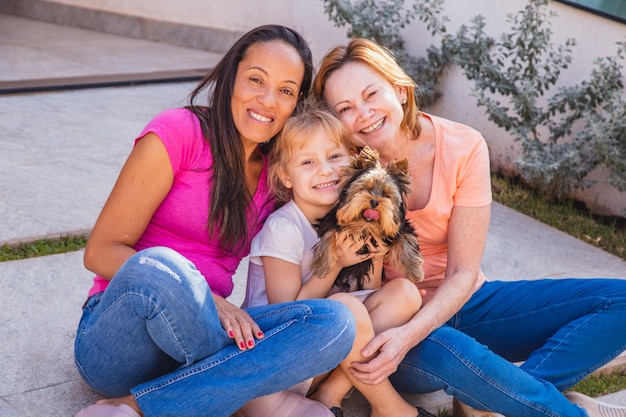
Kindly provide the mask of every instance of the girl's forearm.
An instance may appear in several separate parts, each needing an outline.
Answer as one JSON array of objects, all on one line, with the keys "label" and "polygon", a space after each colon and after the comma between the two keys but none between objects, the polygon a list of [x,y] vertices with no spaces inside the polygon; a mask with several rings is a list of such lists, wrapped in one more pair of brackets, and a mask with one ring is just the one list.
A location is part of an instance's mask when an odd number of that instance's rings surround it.
[{"label": "girl's forearm", "polygon": [[323,277],[312,276],[307,282],[302,285],[297,295],[296,300],[300,300],[316,298],[326,298],[329,292],[332,287],[337,276],[341,270],[336,267],[332,269]]}]

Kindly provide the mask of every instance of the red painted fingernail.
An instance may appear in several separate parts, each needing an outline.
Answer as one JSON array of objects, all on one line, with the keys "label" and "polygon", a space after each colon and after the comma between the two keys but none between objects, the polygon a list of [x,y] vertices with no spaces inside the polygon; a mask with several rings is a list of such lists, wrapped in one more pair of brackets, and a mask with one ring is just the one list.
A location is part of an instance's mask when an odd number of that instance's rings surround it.
[{"label": "red painted fingernail", "polygon": [[260,331],[257,333],[257,337],[261,338],[264,337],[264,333]]},{"label": "red painted fingernail", "polygon": [[254,345],[254,341],[250,340],[248,342],[248,346],[251,347],[255,346]]},{"label": "red painted fingernail", "polygon": [[228,333],[228,334],[230,338],[234,338],[234,336],[235,336],[233,331],[231,329]]},{"label": "red painted fingernail", "polygon": [[242,342],[244,341],[240,342],[240,347],[241,349],[245,349],[246,347],[244,342]]}]

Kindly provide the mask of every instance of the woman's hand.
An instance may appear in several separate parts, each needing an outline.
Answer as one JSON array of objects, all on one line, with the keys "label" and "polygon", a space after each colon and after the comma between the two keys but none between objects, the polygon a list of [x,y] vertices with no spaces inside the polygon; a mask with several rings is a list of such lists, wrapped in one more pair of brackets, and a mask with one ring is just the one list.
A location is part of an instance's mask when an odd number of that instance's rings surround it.
[{"label": "woman's hand", "polygon": [[264,335],[257,323],[250,317],[248,313],[221,297],[213,294],[214,301],[220,322],[230,338],[234,339],[237,346],[242,350],[250,349],[255,346],[255,337],[260,340]]},{"label": "woman's hand", "polygon": [[413,345],[406,340],[402,327],[398,327],[389,329],[377,335],[362,351],[363,355],[367,357],[377,355],[367,362],[353,362],[350,371],[357,380],[369,385],[377,385],[396,371],[399,365]]}]

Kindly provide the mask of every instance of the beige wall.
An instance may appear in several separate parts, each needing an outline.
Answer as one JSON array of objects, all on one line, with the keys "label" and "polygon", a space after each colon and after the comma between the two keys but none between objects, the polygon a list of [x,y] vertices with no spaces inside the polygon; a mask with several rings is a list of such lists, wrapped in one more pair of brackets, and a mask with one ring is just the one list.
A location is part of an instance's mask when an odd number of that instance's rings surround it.
[{"label": "beige wall", "polygon": [[328,20],[324,13],[323,4],[320,0],[45,0],[54,3],[59,3],[93,9],[177,23],[239,31],[245,31],[261,24],[272,23],[284,24],[298,30],[309,42],[316,61],[334,44],[341,43],[346,39],[346,30],[334,27]]},{"label": "beige wall", "polygon": [[[333,27],[324,13],[321,0],[82,0],[46,0],[53,2],[171,22],[243,31],[263,23],[282,23],[298,30],[310,41],[316,63],[331,46],[346,41],[345,29]],[[553,21],[554,43],[559,44],[569,37],[574,37],[578,43],[573,49],[573,66],[562,75],[564,85],[578,83],[588,75],[594,58],[615,54],[615,42],[626,38],[626,26],[555,2],[550,6],[559,16]],[[486,118],[482,109],[477,108],[471,94],[471,86],[458,69],[453,69],[446,78],[442,89],[444,96],[429,112],[469,124],[481,131],[489,143],[494,167],[512,168],[517,147],[506,133],[495,128]],[[453,31],[462,23],[468,24],[470,17],[480,13],[486,17],[487,32],[496,36],[507,30],[506,15],[521,9],[526,5],[526,0],[445,0],[445,13],[451,20],[449,26]],[[616,214],[622,213],[626,208],[626,193],[621,193],[606,184],[599,175],[600,183],[580,196],[590,204]],[[407,50],[419,56],[433,41],[421,23],[417,22],[404,30]]]}]

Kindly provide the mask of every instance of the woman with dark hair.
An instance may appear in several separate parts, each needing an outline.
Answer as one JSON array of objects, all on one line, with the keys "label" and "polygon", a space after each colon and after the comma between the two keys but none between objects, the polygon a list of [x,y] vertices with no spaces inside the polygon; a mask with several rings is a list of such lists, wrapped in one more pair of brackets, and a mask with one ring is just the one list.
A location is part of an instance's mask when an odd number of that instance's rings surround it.
[{"label": "woman with dark hair", "polygon": [[[491,195],[488,148],[480,133],[467,126],[419,111],[416,102],[416,86],[386,49],[367,39],[352,39],[348,45],[335,47],[323,58],[314,82],[313,93],[327,101],[350,131],[354,145],[377,148],[383,163],[408,157],[412,180],[407,215],[417,232],[424,257],[425,279],[417,285],[423,294],[423,306],[407,324],[381,332],[364,350],[365,357],[377,351],[377,356],[368,362],[353,364],[353,376],[361,382],[375,384],[388,376],[399,392],[422,393],[443,390],[458,399],[467,416],[551,417],[626,417],[626,407],[604,404],[578,393],[567,391],[577,382],[614,358],[626,349],[626,332],[621,331],[626,320],[626,279],[549,279],[507,282],[487,280],[480,267],[490,219]],[[400,274],[385,267],[386,278],[391,279]]]},{"label": "woman with dark hair", "polygon": [[[192,93],[188,108],[166,110],[154,118],[141,132],[93,229],[84,256],[85,266],[96,274],[76,333],[75,358],[78,371],[90,387],[108,398],[81,410],[76,417],[185,416],[229,416],[251,399],[283,390],[309,378],[334,368],[350,352],[355,332],[354,318],[342,304],[328,300],[314,300],[242,309],[225,300],[233,290],[232,278],[242,258],[248,253],[251,240],[275,206],[267,181],[267,159],[265,150],[309,91],[313,71],[311,53],[303,37],[289,28],[268,24],[245,33]],[[270,395],[276,416],[326,416],[329,412],[320,404],[294,394]],[[196,104],[203,91],[209,94],[207,106]]]}]

